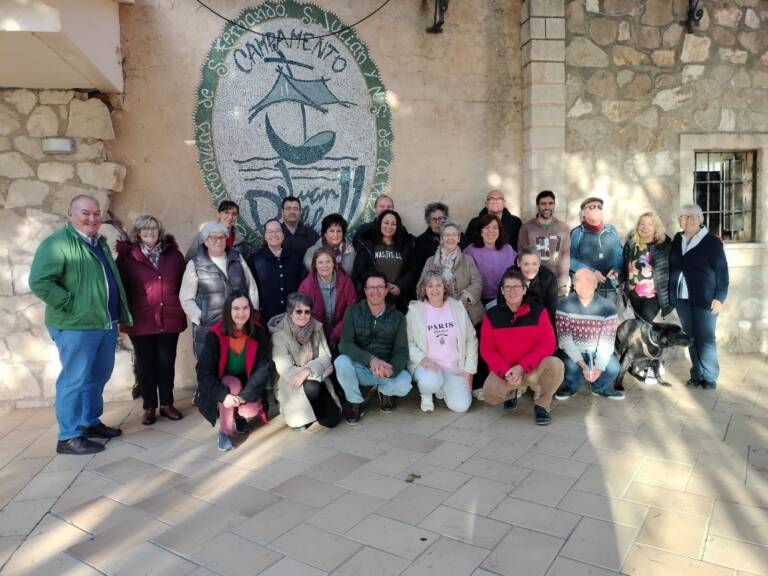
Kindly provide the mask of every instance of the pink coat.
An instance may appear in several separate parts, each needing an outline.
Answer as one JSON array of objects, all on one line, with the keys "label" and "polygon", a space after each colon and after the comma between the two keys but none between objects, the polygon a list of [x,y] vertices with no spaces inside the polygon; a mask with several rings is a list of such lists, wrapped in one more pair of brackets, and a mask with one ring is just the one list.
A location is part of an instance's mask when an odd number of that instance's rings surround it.
[{"label": "pink coat", "polygon": [[[343,319],[346,309],[357,301],[357,296],[352,281],[343,269],[337,269],[336,274],[336,302],[332,326],[327,333],[328,340],[332,343],[336,343],[340,340],[343,328]],[[313,317],[320,322],[325,325],[325,310],[321,291],[316,273],[312,272],[302,281],[298,291],[310,297],[313,302]]]}]

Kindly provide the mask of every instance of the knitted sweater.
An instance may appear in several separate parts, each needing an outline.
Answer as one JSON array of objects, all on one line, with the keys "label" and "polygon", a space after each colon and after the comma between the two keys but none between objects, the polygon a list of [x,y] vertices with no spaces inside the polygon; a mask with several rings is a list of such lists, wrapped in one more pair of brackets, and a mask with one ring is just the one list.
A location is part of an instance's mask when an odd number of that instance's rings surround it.
[{"label": "knitted sweater", "polygon": [[611,301],[596,294],[587,306],[583,306],[575,292],[558,302],[556,314],[556,328],[559,348],[564,351],[573,362],[581,361],[583,352],[594,356],[595,366],[601,370],[605,370],[614,351],[614,343],[619,321],[617,308]]}]

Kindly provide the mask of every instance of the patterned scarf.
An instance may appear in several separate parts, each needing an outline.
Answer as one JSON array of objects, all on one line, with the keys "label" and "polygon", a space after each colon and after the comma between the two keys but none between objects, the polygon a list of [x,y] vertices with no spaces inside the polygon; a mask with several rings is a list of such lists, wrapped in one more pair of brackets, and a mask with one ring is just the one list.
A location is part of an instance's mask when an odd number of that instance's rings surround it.
[{"label": "patterned scarf", "polygon": [[297,366],[302,367],[318,356],[318,351],[313,341],[313,336],[315,325],[314,321],[311,317],[307,325],[301,327],[296,325],[288,314],[288,324],[293,338],[299,343],[300,347],[298,357],[293,357]]},{"label": "patterned scarf", "polygon": [[457,247],[451,254],[445,254],[442,246],[439,246],[436,253],[435,260],[438,265],[441,266],[441,274],[445,280],[449,295],[458,299],[458,289],[454,272],[459,258],[461,254],[461,250]]},{"label": "patterned scarf", "polygon": [[151,264],[157,269],[159,268],[159,260],[162,250],[161,242],[157,242],[154,246],[150,248],[143,243],[140,243],[141,250],[143,254],[147,257]]}]

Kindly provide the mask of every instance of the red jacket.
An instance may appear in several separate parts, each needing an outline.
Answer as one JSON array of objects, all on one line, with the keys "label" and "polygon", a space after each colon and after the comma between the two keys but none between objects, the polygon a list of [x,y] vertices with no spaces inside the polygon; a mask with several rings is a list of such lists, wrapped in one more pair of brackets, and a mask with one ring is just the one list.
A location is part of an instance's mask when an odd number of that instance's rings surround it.
[{"label": "red jacket", "polygon": [[538,303],[524,304],[514,314],[503,301],[499,305],[492,307],[484,318],[481,326],[480,353],[490,369],[502,379],[512,366],[519,364],[526,373],[533,371],[545,357],[554,354],[556,341],[553,329],[546,309],[542,308]]},{"label": "red jacket", "polygon": [[179,301],[179,292],[185,267],[184,259],[173,237],[167,236],[163,242],[164,247],[159,260],[159,268],[155,268],[142,252],[139,244],[122,241],[117,243],[117,265],[124,285],[129,307],[135,321],[132,327],[121,326],[122,330],[130,335],[145,335],[163,333],[178,333],[184,331],[187,325],[186,316]]},{"label": "red jacket", "polygon": [[[336,302],[332,327],[327,335],[329,341],[334,343],[340,340],[343,329],[343,319],[346,308],[357,301],[357,295],[352,282],[350,278],[343,269],[339,268],[336,272]],[[299,287],[298,291],[310,297],[313,302],[313,317],[325,325],[325,308],[316,272],[308,274]]]}]

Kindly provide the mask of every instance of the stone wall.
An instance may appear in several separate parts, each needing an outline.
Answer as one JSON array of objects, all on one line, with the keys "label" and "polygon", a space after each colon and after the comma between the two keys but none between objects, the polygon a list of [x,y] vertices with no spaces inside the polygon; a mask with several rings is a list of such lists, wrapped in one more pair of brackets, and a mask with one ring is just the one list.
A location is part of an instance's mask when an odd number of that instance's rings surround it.
[{"label": "stone wall", "polygon": [[[3,232],[0,238],[0,408],[15,403],[18,407],[52,403],[55,381],[60,368],[57,352],[44,326],[44,304],[29,291],[28,276],[34,252],[40,242],[63,224],[70,200],[78,194],[89,194],[97,198],[105,211],[109,208],[111,193],[123,191],[126,169],[123,165],[109,161],[104,142],[115,138],[109,107],[99,99],[71,91],[0,90],[0,228]],[[129,353],[121,349],[117,357],[116,375],[110,384],[107,398],[126,397],[133,380]],[[43,137],[66,136],[74,139],[76,148],[72,155],[47,155],[42,152],[41,144]]]},{"label": "stone wall", "polygon": [[[575,219],[579,199],[593,193],[606,198],[606,217],[624,233],[631,228],[639,211],[649,206],[660,214],[670,232],[677,231],[677,206],[694,198],[689,184],[683,188],[680,161],[681,135],[723,133],[739,149],[739,135],[768,133],[768,4],[763,0],[713,0],[700,3],[705,15],[693,34],[688,34],[681,24],[687,13],[687,0],[572,0],[566,4],[567,191],[571,217]],[[755,306],[741,306],[742,299],[766,293],[768,274],[766,244],[753,244],[745,257],[745,245],[729,244],[727,248],[732,272],[732,292],[719,324],[719,336],[728,350],[768,352],[768,310],[763,303]],[[768,204],[768,189],[758,184],[758,211],[764,215]],[[758,241],[768,242],[768,231],[762,224],[758,228]]]}]

